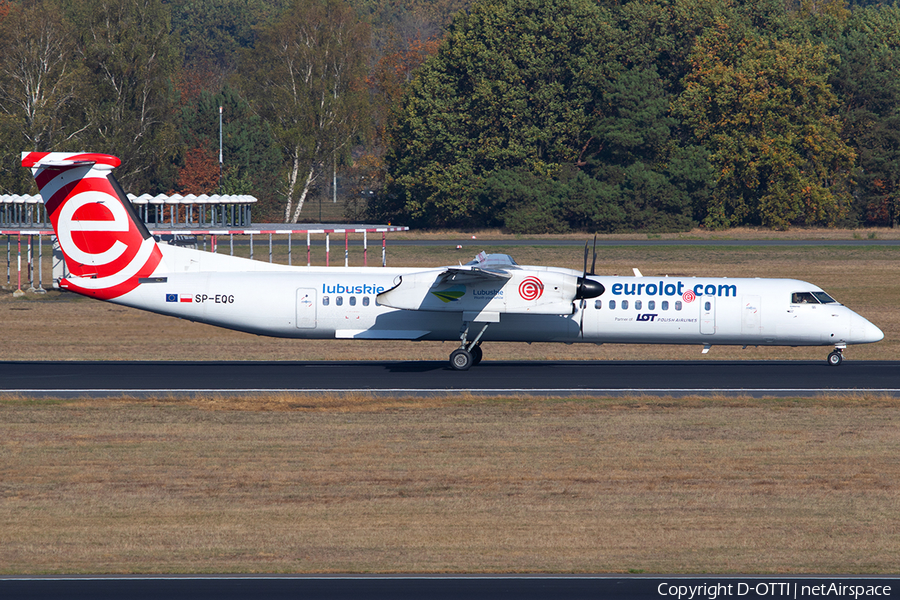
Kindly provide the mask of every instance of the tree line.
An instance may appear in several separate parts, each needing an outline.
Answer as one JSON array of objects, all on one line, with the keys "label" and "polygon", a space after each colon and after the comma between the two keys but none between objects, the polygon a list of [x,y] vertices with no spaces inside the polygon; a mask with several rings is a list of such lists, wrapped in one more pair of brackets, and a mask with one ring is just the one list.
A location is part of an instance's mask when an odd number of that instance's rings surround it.
[{"label": "tree line", "polygon": [[[16,164],[21,150],[89,150],[113,153],[124,160],[117,174],[129,192],[253,193],[262,199],[268,219],[303,220],[306,200],[340,175],[356,198],[362,190],[375,192],[353,205],[356,217],[401,222],[418,227],[503,227],[514,232],[678,230],[694,227],[896,224],[900,218],[900,45],[900,9],[894,5],[849,5],[839,0],[474,0],[355,0],[25,0],[0,2],[0,189],[12,194],[30,191],[30,180]],[[223,106],[226,169],[218,172],[218,106]]]},{"label": "tree line", "polygon": [[454,226],[483,223],[521,232],[676,230],[699,224],[715,228],[744,225],[784,228],[794,225],[896,224],[898,216],[898,84],[900,12],[896,6],[848,7],[839,2],[785,2],[781,0],[635,0],[621,4],[576,0],[514,0],[478,3],[454,20],[437,54],[424,64],[397,108],[386,165],[386,189],[377,202],[383,215],[402,213],[414,224]]}]

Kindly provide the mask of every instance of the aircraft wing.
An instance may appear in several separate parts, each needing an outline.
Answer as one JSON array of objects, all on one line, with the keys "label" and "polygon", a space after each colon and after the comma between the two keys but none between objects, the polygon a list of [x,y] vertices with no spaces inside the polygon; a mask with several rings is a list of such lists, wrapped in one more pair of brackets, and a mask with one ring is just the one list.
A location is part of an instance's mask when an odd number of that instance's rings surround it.
[{"label": "aircraft wing", "polygon": [[379,304],[399,309],[444,312],[457,312],[463,315],[478,315],[481,320],[497,322],[502,313],[570,315],[575,312],[575,299],[596,297],[604,292],[601,284],[579,276],[570,270],[519,266],[509,255],[481,253],[468,264],[399,275],[394,282],[394,287],[379,294],[377,298]]},{"label": "aircraft wing", "polygon": [[438,276],[438,282],[442,284],[450,283],[463,284],[487,284],[494,283],[501,285],[513,276],[508,272],[497,269],[485,269],[478,267],[471,267],[462,266],[458,267],[450,267]]}]

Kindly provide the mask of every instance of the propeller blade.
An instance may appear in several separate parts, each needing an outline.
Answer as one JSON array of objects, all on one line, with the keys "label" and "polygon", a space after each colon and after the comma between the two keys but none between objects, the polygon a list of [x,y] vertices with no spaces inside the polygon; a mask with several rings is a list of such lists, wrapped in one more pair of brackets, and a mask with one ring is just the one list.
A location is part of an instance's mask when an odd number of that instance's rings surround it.
[{"label": "propeller blade", "polygon": [[583,329],[584,319],[584,314],[586,305],[586,301],[582,298],[580,305],[581,311],[580,318],[579,331],[582,338],[584,337]]},{"label": "propeller blade", "polygon": [[[603,285],[598,282],[588,279],[587,264],[589,251],[587,241],[585,244],[583,268],[583,276],[578,278],[575,299],[580,300],[580,307],[581,311],[579,323],[579,331],[582,338],[584,337],[583,327],[584,323],[584,315],[586,307],[586,299],[597,297],[604,293],[605,289]],[[594,240],[594,253],[593,262],[590,275],[593,275],[596,261],[596,234]]]},{"label": "propeller blade", "polygon": [[589,253],[587,241],[585,244],[584,252],[583,269],[583,275],[586,276],[587,274],[588,251]]}]

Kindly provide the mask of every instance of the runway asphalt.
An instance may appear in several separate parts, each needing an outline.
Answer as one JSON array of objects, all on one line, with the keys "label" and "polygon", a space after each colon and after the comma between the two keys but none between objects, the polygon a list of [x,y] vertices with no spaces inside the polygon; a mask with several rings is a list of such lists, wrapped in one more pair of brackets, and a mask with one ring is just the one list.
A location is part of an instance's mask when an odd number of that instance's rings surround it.
[{"label": "runway asphalt", "polygon": [[125,393],[146,396],[163,393],[173,395],[217,392],[239,394],[273,392],[294,392],[299,393],[364,391],[379,395],[442,395],[461,391],[486,395],[602,396],[643,394],[680,396],[691,395],[810,396],[826,393],[871,392],[900,397],[900,361],[846,361],[840,367],[830,367],[822,361],[489,361],[464,372],[453,371],[445,361],[332,362],[0,362],[0,391],[30,396],[112,396]]}]

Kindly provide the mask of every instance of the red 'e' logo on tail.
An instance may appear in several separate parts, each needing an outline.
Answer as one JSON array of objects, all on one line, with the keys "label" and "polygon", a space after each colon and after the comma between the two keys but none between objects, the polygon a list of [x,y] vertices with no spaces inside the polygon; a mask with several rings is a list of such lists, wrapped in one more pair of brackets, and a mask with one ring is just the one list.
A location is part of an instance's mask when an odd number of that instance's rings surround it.
[{"label": "red 'e' logo on tail", "polygon": [[83,294],[107,300],[120,296],[136,288],[140,278],[151,275],[162,258],[160,250],[144,228],[139,228],[126,208],[109,178],[111,167],[118,164],[118,159],[101,155],[67,154],[49,154],[43,159],[32,160],[30,164],[23,156],[23,165],[36,167],[35,178],[38,184],[71,276],[59,283],[63,286]]}]

